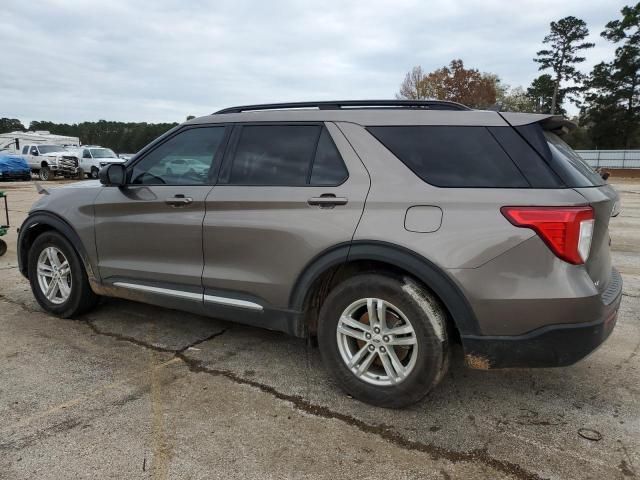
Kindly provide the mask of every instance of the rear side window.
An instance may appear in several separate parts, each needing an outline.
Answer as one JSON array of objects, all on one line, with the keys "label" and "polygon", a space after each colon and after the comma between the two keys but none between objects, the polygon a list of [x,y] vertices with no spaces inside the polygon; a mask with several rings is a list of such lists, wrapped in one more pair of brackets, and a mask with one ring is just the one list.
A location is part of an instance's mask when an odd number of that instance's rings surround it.
[{"label": "rear side window", "polygon": [[409,168],[425,182],[441,187],[465,187],[526,188],[530,185],[501,146],[486,127],[464,126],[385,126],[383,127],[368,127],[369,131],[386,147]]},{"label": "rear side window", "polygon": [[249,125],[241,128],[240,134],[231,167],[228,183],[244,185],[306,185],[308,173],[315,150],[321,127],[312,125],[281,125],[253,126]]},{"label": "rear side window", "polygon": [[564,186],[560,179],[538,153],[510,126],[504,127],[487,127],[494,137],[525,176],[533,188],[560,188]]},{"label": "rear side window", "polygon": [[221,182],[236,185],[272,186],[339,185],[348,177],[347,169],[327,129],[320,125],[242,125],[237,132],[236,145],[225,164],[221,173]]},{"label": "rear side window", "polygon": [[338,185],[344,182],[348,178],[348,173],[343,161],[327,129],[323,128],[319,141],[312,169],[311,180],[311,185]]}]

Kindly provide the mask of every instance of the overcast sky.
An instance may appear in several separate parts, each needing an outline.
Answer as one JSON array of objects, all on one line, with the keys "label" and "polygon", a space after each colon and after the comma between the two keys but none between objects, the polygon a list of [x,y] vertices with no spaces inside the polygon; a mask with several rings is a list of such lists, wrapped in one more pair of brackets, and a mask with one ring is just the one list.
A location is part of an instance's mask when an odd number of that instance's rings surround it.
[{"label": "overcast sky", "polygon": [[419,64],[428,71],[441,67],[454,58],[462,58],[466,66],[498,74],[507,84],[527,86],[538,73],[532,60],[552,21],[571,14],[586,21],[595,44],[582,68],[587,73],[593,64],[612,58],[614,47],[598,35],[607,21],[617,18],[625,0],[542,0],[332,1],[165,0],[141,1],[3,0],[0,5],[0,40],[2,59],[0,74],[0,117],[20,118],[26,125],[31,120],[48,120],[69,123],[102,119],[129,121],[183,121],[187,115],[205,115],[220,108],[237,104],[330,99],[393,98],[407,70]]}]

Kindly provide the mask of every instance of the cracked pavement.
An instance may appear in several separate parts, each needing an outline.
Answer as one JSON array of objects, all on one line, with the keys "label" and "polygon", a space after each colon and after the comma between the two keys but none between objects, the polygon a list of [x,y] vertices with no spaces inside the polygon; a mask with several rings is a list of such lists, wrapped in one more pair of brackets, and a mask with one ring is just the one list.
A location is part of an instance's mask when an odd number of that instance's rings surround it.
[{"label": "cracked pavement", "polygon": [[[626,478],[640,475],[640,181],[613,179],[623,196],[623,213],[612,221],[614,260],[625,280],[624,297],[616,330],[602,348],[575,366],[561,369],[484,371],[469,370],[463,365],[460,349],[455,350],[450,371],[438,388],[419,404],[398,412],[363,405],[340,392],[322,367],[318,351],[303,340],[276,333],[122,300],[106,299],[95,311],[74,320],[62,320],[44,313],[33,300],[28,284],[15,268],[15,228],[8,235],[9,250],[0,263],[0,479],[49,478],[379,478]],[[36,196],[31,184],[0,184],[9,195],[12,225],[19,225]],[[597,442],[581,436],[583,429],[595,430],[602,438]]]}]

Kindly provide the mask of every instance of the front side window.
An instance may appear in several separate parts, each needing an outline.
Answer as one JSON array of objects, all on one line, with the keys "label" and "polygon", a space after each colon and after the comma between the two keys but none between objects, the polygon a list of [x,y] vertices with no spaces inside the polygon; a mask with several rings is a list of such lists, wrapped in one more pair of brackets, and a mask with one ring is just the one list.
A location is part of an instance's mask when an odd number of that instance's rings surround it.
[{"label": "front side window", "polygon": [[86,158],[91,159],[91,155],[89,149],[84,149],[83,152],[83,158]]},{"label": "front side window", "polygon": [[250,125],[241,127],[240,133],[228,176],[228,183],[239,185],[305,185],[321,129],[319,125]]},{"label": "front side window", "polygon": [[225,126],[209,127],[193,128],[180,132],[154,149],[143,157],[133,168],[130,182],[134,184],[173,185],[205,185],[209,183],[209,170],[214,167],[213,163],[224,138]]}]

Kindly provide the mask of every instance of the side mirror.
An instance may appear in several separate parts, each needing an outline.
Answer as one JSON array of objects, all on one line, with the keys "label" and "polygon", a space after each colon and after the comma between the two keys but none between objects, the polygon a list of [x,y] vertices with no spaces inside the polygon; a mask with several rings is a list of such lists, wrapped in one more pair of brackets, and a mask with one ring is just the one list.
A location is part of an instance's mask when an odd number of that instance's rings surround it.
[{"label": "side mirror", "polygon": [[32,150],[31,153],[32,156],[39,156],[39,154],[37,150]]},{"label": "side mirror", "polygon": [[99,170],[99,179],[102,184],[108,186],[115,186],[119,187],[126,184],[126,168],[121,164],[110,164]]},{"label": "side mirror", "polygon": [[606,171],[605,171],[601,173],[601,176],[603,180],[607,180],[610,176],[610,172]]}]

